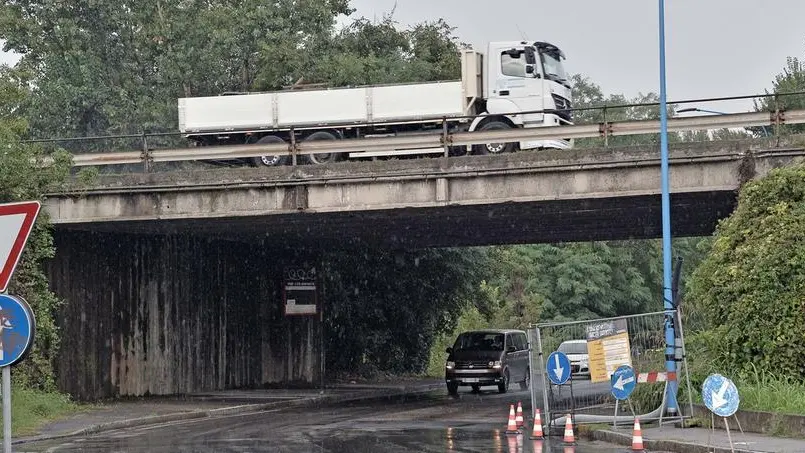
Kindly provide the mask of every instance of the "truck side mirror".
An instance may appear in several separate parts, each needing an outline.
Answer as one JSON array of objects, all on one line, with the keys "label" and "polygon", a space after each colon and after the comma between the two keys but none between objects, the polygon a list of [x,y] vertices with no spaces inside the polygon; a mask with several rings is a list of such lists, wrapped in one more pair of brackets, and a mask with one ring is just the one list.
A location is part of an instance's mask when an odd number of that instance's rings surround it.
[{"label": "truck side mirror", "polygon": [[448,347],[447,349],[446,347],[446,353],[451,354],[453,350],[452,347]]}]

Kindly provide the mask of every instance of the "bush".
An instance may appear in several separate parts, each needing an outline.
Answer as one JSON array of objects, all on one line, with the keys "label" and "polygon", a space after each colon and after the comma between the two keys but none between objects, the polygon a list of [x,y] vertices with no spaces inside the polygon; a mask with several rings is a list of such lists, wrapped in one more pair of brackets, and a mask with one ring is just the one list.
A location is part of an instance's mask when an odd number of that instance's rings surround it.
[{"label": "bush", "polygon": [[709,337],[701,336],[700,340],[705,341],[709,359],[714,361],[713,366],[732,372],[749,371],[755,366],[762,370],[779,370],[781,377],[801,380],[805,374],[805,328],[805,307],[802,302],[805,297],[805,164],[771,171],[765,178],[748,183],[741,191],[736,212],[720,223],[708,255],[694,272],[689,283],[686,299],[692,312],[693,325],[704,326]]}]

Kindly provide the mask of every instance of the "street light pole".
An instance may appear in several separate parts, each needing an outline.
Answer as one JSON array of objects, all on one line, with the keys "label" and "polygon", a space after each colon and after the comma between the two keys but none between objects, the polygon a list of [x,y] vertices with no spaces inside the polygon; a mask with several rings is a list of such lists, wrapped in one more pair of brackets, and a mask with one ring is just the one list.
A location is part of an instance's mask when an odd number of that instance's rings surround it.
[{"label": "street light pole", "polygon": [[[663,284],[665,319],[666,363],[666,372],[671,373],[676,373],[675,350],[675,336],[672,287],[672,270],[670,212],[669,171],[667,116],[666,76],[665,53],[665,15],[664,0],[659,0],[659,21],[660,111],[661,131],[660,135],[661,159],[661,182],[663,262]],[[677,381],[668,379],[666,405],[669,414],[675,414],[677,410]]]}]

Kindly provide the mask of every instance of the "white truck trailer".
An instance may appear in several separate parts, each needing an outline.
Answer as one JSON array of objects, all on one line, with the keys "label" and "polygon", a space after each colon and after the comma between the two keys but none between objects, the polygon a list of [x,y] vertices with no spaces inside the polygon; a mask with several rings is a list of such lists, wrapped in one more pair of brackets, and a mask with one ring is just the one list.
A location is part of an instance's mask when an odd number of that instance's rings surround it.
[{"label": "white truck trailer", "polygon": [[[442,132],[445,117],[450,131],[465,131],[541,127],[572,123],[571,109],[571,88],[562,62],[566,57],[559,48],[547,42],[510,41],[489,43],[485,55],[474,50],[463,50],[461,57],[462,79],[454,81],[248,93],[203,97],[179,98],[178,103],[179,128],[182,134],[199,146],[289,142],[293,132],[296,142]],[[492,143],[467,147],[451,147],[450,155],[503,153],[521,149],[555,148],[564,149],[572,147],[572,140],[541,140],[515,143]],[[300,157],[297,162],[319,164],[337,160],[385,156],[443,154],[443,148],[361,152],[316,154]],[[289,164],[289,155],[244,159],[254,166],[271,166]],[[536,111],[545,113],[518,113]]]}]

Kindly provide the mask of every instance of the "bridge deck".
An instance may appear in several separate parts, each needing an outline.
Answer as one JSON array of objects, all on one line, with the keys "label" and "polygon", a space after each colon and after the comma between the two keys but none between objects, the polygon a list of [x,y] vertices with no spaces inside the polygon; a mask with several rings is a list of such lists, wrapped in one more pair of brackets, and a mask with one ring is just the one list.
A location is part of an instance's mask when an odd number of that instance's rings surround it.
[{"label": "bridge deck", "polygon": [[[659,150],[636,147],[632,148],[529,152],[508,155],[344,163],[329,165],[255,169],[247,168],[102,176],[93,187],[77,187],[49,199],[45,205],[58,228],[157,234],[202,234],[248,241],[264,238],[288,242],[313,243],[359,239],[391,246],[422,247],[644,238],[661,236]],[[672,229],[675,236],[711,234],[717,221],[731,213],[740,182],[776,167],[802,161],[805,150],[796,146],[769,148],[746,142],[712,142],[671,146]]]}]

